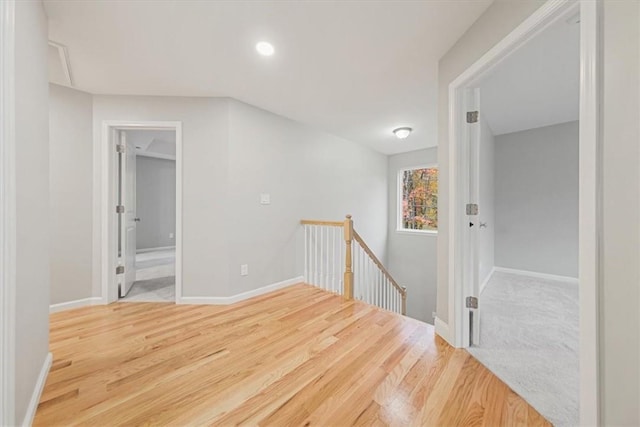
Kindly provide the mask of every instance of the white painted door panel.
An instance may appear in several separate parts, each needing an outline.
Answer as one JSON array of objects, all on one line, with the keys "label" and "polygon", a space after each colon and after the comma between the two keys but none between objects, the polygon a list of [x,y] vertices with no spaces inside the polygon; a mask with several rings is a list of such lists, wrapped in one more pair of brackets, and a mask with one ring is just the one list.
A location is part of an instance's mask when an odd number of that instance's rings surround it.
[{"label": "white painted door panel", "polygon": [[[478,298],[478,308],[474,309],[469,309],[470,335],[470,345],[480,345],[480,268],[479,264],[480,234],[480,215],[469,215],[469,229],[468,242],[469,246],[468,267],[469,291],[466,295]],[[479,174],[480,166],[480,116],[476,123],[467,124],[468,148],[469,186],[468,203],[478,204],[478,214],[484,206],[480,206],[480,178]],[[479,115],[483,113],[480,110],[480,96],[479,89],[468,90],[467,111],[479,111]]]},{"label": "white painted door panel", "polygon": [[123,246],[122,251],[122,265],[124,265],[124,276],[121,282],[120,291],[120,297],[124,297],[130,290],[136,279],[136,267],[135,263],[136,251],[136,227],[137,223],[136,212],[136,155],[135,146],[127,141],[125,132],[121,131],[120,141],[125,148],[125,152],[121,154],[120,174],[121,198],[124,209],[122,216],[121,226],[122,228],[121,233]]}]

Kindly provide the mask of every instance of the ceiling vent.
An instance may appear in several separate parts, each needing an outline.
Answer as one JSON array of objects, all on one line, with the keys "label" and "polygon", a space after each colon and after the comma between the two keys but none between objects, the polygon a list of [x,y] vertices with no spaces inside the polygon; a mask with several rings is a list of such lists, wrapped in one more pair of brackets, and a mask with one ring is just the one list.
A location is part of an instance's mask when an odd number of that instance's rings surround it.
[{"label": "ceiling vent", "polygon": [[49,40],[48,58],[49,72],[49,82],[69,87],[73,86],[73,82],[70,65],[67,48],[62,44]]}]

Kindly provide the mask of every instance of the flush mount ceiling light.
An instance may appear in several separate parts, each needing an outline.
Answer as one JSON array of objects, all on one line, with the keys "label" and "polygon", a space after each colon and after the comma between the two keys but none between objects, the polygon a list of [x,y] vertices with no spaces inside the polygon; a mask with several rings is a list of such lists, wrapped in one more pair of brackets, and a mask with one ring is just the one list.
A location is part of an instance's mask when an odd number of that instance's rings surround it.
[{"label": "flush mount ceiling light", "polygon": [[412,128],[408,127],[401,127],[393,130],[393,132],[398,139],[405,139],[409,136],[412,131]]},{"label": "flush mount ceiling light", "polygon": [[274,54],[275,50],[272,44],[269,43],[264,41],[263,41],[256,43],[256,49],[258,53],[264,56],[270,56]]}]

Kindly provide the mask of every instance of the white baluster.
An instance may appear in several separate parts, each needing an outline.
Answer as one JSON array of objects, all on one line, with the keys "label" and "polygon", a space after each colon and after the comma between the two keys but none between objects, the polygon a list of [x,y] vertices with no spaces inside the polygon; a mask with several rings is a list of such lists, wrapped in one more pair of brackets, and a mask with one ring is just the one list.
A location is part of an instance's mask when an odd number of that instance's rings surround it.
[{"label": "white baluster", "polygon": [[384,296],[385,302],[384,300],[385,309],[388,309],[389,298],[388,291],[388,284],[385,279],[384,288]]},{"label": "white baluster", "polygon": [[320,286],[319,275],[319,241],[318,236],[319,228],[316,224],[316,226],[314,226],[314,243],[315,241],[314,248],[314,276],[315,284],[316,286]]},{"label": "white baluster", "polygon": [[392,289],[392,295],[393,309],[391,309],[395,312],[397,312],[396,307],[397,309],[397,292],[395,288],[395,287],[392,286],[391,291]]},{"label": "white baluster", "polygon": [[367,302],[370,304],[374,305],[373,302],[373,292],[375,280],[375,273],[374,271],[374,276],[372,280],[370,280],[367,284]]},{"label": "white baluster", "polygon": [[398,295],[397,288],[396,290],[394,286],[394,310],[397,314],[398,312]]},{"label": "white baluster", "polygon": [[335,233],[336,227],[332,227],[331,232],[331,243],[332,249],[331,247],[332,252],[331,261],[331,291],[335,293],[335,272],[336,260],[335,253],[336,255],[335,246]]},{"label": "white baluster", "polygon": [[307,256],[308,252],[307,243],[307,226],[303,224],[304,240],[304,279],[308,284],[308,271]]}]

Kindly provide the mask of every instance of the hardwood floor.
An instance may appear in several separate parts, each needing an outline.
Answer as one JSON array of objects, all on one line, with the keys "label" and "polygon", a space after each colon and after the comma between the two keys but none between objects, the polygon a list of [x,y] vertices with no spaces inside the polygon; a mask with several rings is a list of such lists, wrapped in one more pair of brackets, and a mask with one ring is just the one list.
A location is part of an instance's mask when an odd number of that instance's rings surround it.
[{"label": "hardwood floor", "polygon": [[55,358],[37,412],[34,425],[177,425],[272,425],[276,426],[317,425],[337,426],[356,425],[436,425],[449,426],[550,425],[532,408],[464,350],[456,350],[434,335],[432,326],[355,301],[346,302],[340,297],[306,285],[297,285],[230,306],[197,306],[156,303],[121,303],[83,308],[51,315],[51,350]]}]

